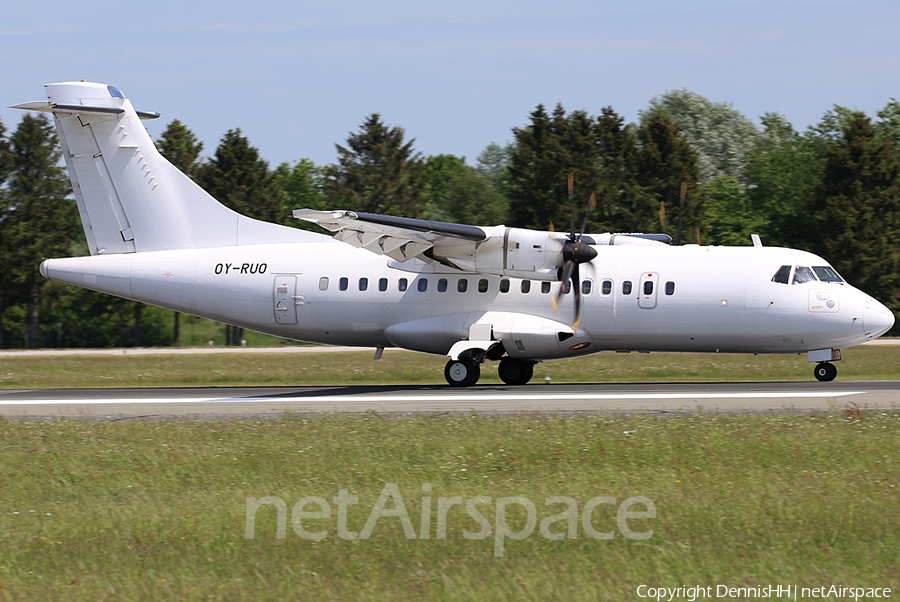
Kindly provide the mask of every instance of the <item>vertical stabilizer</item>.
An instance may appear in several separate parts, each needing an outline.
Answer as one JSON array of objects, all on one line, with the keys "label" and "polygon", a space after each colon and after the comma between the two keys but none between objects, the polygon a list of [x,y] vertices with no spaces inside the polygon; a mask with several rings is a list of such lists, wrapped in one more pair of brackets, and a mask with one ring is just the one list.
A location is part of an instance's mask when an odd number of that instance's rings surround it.
[{"label": "vertical stabilizer", "polygon": [[117,88],[103,84],[84,82],[65,82],[46,85],[48,100],[16,105],[17,108],[52,112],[90,250],[92,255],[175,249],[200,248],[303,241],[320,237],[292,228],[258,221],[239,214],[222,205],[167,160],[159,153],[142,123],[140,116]]}]

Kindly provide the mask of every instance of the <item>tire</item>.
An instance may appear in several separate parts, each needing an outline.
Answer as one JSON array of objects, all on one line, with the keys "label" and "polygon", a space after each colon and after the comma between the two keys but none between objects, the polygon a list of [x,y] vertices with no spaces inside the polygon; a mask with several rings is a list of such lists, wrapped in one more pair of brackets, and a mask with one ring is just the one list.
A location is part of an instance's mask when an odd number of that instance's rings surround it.
[{"label": "tire", "polygon": [[533,376],[534,370],[534,364],[530,362],[513,359],[508,357],[501,360],[498,369],[499,376],[502,381],[508,385],[524,385],[528,383]]},{"label": "tire", "polygon": [[480,377],[480,365],[469,359],[449,360],[445,367],[445,378],[450,386],[463,387],[467,387],[476,384]]},{"label": "tire", "polygon": [[826,382],[834,380],[837,374],[837,369],[832,363],[824,362],[816,365],[814,372],[816,379],[822,382]]}]

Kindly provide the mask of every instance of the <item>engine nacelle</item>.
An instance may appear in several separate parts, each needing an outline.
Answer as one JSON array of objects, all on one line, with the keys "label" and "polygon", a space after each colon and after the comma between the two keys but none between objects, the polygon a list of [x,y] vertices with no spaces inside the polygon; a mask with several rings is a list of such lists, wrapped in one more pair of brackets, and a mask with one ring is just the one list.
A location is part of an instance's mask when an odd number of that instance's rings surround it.
[{"label": "engine nacelle", "polygon": [[[435,257],[468,272],[534,280],[559,281],[559,272],[563,264],[563,246],[568,238],[564,232],[545,232],[500,226],[481,228],[488,237],[477,244],[473,252],[470,242],[457,245],[443,244],[439,253],[436,247],[433,252]],[[585,235],[582,240],[589,245],[661,245],[664,235],[650,234],[607,234]]]},{"label": "engine nacelle", "polygon": [[464,270],[493,275],[538,280],[557,281],[559,268],[562,264],[562,248],[566,238],[565,234],[499,226],[483,228],[489,237],[483,242],[479,243],[473,256],[465,258],[455,257],[449,258],[455,265]]}]

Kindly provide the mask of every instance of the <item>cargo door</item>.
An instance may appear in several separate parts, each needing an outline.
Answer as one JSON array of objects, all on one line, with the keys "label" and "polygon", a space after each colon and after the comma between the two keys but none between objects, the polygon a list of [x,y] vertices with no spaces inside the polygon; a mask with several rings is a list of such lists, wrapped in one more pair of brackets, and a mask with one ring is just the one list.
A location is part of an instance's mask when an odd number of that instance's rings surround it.
[{"label": "cargo door", "polygon": [[285,325],[293,325],[298,323],[298,307],[303,306],[303,297],[297,295],[297,276],[292,273],[287,275],[276,275],[274,282],[273,307],[275,323]]}]

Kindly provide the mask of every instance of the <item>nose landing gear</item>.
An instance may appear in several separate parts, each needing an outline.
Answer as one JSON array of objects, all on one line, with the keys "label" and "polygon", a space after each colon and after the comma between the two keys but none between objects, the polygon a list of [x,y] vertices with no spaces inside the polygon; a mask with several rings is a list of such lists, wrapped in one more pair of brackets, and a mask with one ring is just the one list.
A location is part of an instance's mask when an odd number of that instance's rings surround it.
[{"label": "nose landing gear", "polygon": [[817,380],[825,382],[834,380],[837,374],[837,368],[832,364],[828,362],[821,362],[816,365],[814,369],[814,374]]}]

